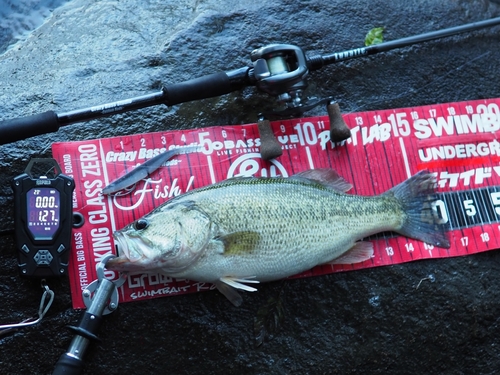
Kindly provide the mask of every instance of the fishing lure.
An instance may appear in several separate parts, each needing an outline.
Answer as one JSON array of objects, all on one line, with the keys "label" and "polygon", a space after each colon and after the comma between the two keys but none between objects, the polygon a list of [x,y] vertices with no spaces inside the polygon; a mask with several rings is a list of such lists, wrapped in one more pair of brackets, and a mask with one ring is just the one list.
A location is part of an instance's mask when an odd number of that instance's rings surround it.
[{"label": "fishing lure", "polygon": [[176,148],[162,153],[154,157],[135,168],[121,177],[113,181],[102,190],[102,195],[110,195],[134,186],[137,182],[146,177],[161,167],[168,160],[175,156],[194,152],[200,149],[197,145],[189,147]]}]

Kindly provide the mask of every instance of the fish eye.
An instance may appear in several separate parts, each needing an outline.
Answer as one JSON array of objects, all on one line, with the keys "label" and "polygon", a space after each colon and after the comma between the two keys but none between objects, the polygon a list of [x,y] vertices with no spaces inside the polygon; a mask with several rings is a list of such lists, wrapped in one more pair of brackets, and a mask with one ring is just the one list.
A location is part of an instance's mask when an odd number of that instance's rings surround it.
[{"label": "fish eye", "polygon": [[145,219],[138,219],[134,224],[134,229],[137,230],[142,230],[146,229],[149,225],[149,221]]}]

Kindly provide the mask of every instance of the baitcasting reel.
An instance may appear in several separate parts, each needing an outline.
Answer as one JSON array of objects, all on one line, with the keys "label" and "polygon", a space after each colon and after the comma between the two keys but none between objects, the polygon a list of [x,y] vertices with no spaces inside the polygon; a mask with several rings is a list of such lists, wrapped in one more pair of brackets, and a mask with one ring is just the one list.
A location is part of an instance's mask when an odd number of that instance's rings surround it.
[{"label": "baitcasting reel", "polygon": [[251,54],[251,60],[253,63],[253,74],[256,81],[256,86],[262,91],[277,97],[278,102],[286,103],[289,108],[297,108],[301,106],[301,98],[303,91],[307,86],[307,80],[308,70],[306,57],[302,49],[296,46],[287,44],[273,44],[254,50]]},{"label": "baitcasting reel", "polygon": [[340,142],[350,137],[350,131],[343,119],[338,104],[330,97],[322,99],[304,98],[304,92],[307,87],[307,77],[309,73],[308,61],[302,49],[294,45],[286,44],[273,44],[254,50],[251,54],[251,60],[253,64],[253,78],[255,79],[257,88],[270,95],[276,97],[278,105],[281,109],[259,114],[258,125],[261,138],[261,157],[266,160],[278,157],[282,154],[281,146],[274,136],[268,118],[294,117],[299,116],[317,106],[322,104],[326,105],[330,123],[330,138],[332,142]]}]

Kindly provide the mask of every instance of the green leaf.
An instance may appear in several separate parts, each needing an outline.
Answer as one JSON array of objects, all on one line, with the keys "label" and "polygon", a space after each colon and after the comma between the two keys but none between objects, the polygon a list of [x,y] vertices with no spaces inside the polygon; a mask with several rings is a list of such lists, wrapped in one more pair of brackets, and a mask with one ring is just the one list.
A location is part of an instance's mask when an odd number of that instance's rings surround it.
[{"label": "green leaf", "polygon": [[378,27],[370,30],[367,34],[365,38],[365,46],[369,46],[379,44],[383,42],[383,35],[384,27]]}]

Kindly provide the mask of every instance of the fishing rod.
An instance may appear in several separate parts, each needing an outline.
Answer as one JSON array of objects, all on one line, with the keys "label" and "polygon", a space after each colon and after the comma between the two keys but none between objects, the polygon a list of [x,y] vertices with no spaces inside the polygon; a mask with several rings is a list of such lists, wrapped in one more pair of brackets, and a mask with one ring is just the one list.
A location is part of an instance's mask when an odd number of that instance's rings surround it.
[{"label": "fishing rod", "polygon": [[[326,104],[331,122],[337,122],[341,128],[347,129],[333,98],[313,100],[304,97],[304,91],[308,84],[307,79],[309,72],[321,69],[327,65],[401,48],[415,44],[494,26],[500,24],[500,17],[490,19],[408,37],[378,44],[325,55],[318,55],[307,57],[300,47],[288,44],[272,44],[254,50],[250,56],[253,65],[223,72],[219,72],[186,81],[165,86],[161,91],[132,98],[67,112],[57,113],[51,110],[46,112],[25,117],[0,121],[0,145],[39,135],[58,131],[59,127],[161,104],[169,106],[191,101],[224,95],[251,86],[276,98],[279,105],[285,109],[259,114],[259,130],[268,137],[273,136],[265,119],[273,116],[286,117],[299,115],[320,104]],[[350,133],[340,130],[341,135],[331,134],[333,140],[340,140],[348,138]]]}]

